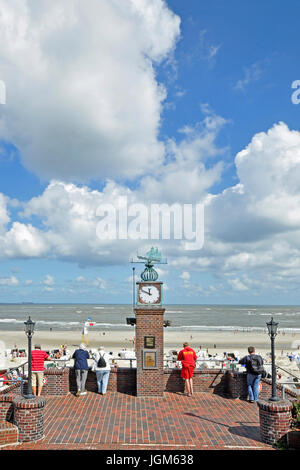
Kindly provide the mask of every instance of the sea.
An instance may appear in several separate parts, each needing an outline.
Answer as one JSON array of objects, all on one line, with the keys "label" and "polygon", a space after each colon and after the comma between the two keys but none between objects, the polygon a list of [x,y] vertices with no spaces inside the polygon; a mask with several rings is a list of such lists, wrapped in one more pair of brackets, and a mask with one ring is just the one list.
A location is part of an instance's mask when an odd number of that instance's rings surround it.
[{"label": "sea", "polygon": [[[164,305],[165,310],[164,319],[170,322],[169,331],[266,331],[266,324],[273,317],[278,324],[279,331],[285,332],[300,333],[300,306],[225,305]],[[113,330],[129,331],[133,327],[128,325],[126,319],[135,316],[133,305],[76,304],[36,304],[22,303],[20,304],[0,304],[0,332],[22,330],[24,329],[24,322],[30,317],[35,323],[35,331],[41,330],[64,331],[68,330],[81,331],[87,321],[93,323],[92,330],[103,331]]]}]

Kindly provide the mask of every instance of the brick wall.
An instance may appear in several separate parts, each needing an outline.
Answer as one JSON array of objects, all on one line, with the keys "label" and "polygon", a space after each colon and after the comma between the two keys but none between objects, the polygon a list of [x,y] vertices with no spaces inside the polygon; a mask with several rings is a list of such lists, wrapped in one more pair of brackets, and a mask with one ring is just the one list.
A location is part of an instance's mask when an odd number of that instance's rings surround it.
[{"label": "brick wall", "polygon": [[[123,368],[119,367],[117,368],[112,368],[110,372],[108,384],[107,391],[115,391],[123,393],[134,394],[136,393],[136,368]],[[86,390],[90,392],[97,392],[96,372],[89,370],[86,383]],[[70,386],[69,390],[74,394],[77,390],[75,372],[74,368],[69,368],[69,380]]]},{"label": "brick wall", "polygon": [[[135,308],[136,320],[136,346],[137,368],[136,392],[137,396],[162,396],[164,391],[164,367],[163,363],[164,341],[164,308],[157,308],[153,307]],[[155,336],[155,347],[157,362],[155,369],[145,369],[143,366],[143,349],[146,349],[144,345],[144,340],[145,336]]]},{"label": "brick wall", "polygon": [[[224,394],[232,398],[247,399],[247,377],[245,373],[239,373],[232,371],[224,371],[208,369],[196,369],[194,373],[194,391]],[[61,395],[66,395],[70,392],[76,392],[76,385],[74,368],[67,368],[63,369],[49,369],[44,372],[48,382],[43,386],[42,396]],[[117,391],[123,393],[136,394],[136,378],[137,370],[134,368],[125,368],[120,367],[111,369],[108,385],[108,391]],[[185,383],[180,377],[181,369],[164,369],[162,379],[163,387],[163,391],[176,392],[183,392]],[[0,392],[0,421],[10,409],[10,405],[13,396],[20,394],[20,384],[11,386]],[[265,399],[270,398],[272,392],[270,379],[262,379],[262,389],[260,393],[260,398]],[[87,391],[97,392],[96,375],[94,371],[89,370],[86,386]],[[286,398],[293,402],[297,397],[295,393],[286,390]],[[277,396],[281,398],[282,385],[277,384]],[[155,388],[157,381],[155,378],[151,387]],[[24,387],[24,393],[26,393],[26,384]]]},{"label": "brick wall", "polygon": [[[198,392],[217,393],[221,395],[224,395],[228,393],[228,385],[227,374],[219,370],[194,370],[193,384],[194,392]],[[185,386],[185,381],[181,377],[181,369],[164,369],[164,387],[165,391],[172,392],[184,392]]]}]

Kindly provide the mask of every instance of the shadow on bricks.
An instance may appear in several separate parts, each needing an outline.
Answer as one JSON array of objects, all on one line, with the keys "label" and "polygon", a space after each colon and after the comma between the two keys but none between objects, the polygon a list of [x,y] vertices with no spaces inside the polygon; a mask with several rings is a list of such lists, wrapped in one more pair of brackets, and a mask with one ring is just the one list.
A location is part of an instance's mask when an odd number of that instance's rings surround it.
[{"label": "shadow on bricks", "polygon": [[214,420],[192,413],[184,413],[188,416],[194,417],[206,422],[208,422],[218,427],[222,427],[230,433],[239,437],[246,437],[261,443],[260,427],[256,425],[257,426],[246,425],[252,423],[246,423],[240,422],[238,426],[230,426],[221,422]]}]

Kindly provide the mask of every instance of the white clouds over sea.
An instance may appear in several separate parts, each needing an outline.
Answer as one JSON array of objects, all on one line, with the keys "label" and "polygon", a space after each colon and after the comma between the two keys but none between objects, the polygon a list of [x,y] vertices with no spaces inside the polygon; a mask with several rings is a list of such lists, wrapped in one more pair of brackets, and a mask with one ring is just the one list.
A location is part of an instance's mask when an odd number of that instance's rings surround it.
[{"label": "white clouds over sea", "polygon": [[[300,271],[300,132],[283,122],[275,122],[267,129],[256,132],[230,160],[236,175],[236,184],[223,184],[231,146],[219,142],[219,136],[230,123],[230,109],[225,117],[200,100],[196,119],[188,119],[171,135],[160,135],[169,84],[159,80],[158,67],[167,64],[175,76],[176,63],[174,55],[182,34],[180,17],[162,0],[38,0],[0,0],[1,79],[6,83],[7,102],[0,115],[0,141],[10,142],[18,149],[23,166],[46,183],[40,194],[19,201],[0,192],[0,260],[55,260],[73,263],[81,267],[126,265],[130,256],[154,243],[160,245],[187,290],[197,289],[210,295],[219,289],[244,292],[274,289],[283,290],[297,285]],[[99,206],[115,204],[125,197],[129,203],[205,204],[205,234],[203,249],[196,251],[186,251],[181,240],[158,241],[98,239],[97,232]],[[260,69],[252,66],[238,88],[245,90],[250,82],[258,82],[261,75]],[[207,288],[202,288],[200,281],[195,284],[192,272],[213,274],[216,281]],[[55,275],[49,273],[40,282],[49,293],[55,289]],[[0,278],[1,286],[18,286],[18,277],[8,275]],[[95,278],[94,285],[101,290],[106,290],[107,282],[102,276]],[[211,49],[210,59],[218,60],[225,46]],[[181,88],[188,97],[188,83],[179,84]],[[77,276],[78,283],[84,284],[85,276]]]}]

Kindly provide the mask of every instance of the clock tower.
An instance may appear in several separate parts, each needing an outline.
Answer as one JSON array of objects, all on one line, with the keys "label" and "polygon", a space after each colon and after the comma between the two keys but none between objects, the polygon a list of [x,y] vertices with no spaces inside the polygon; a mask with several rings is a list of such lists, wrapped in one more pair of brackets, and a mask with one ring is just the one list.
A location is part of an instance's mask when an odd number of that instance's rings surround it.
[{"label": "clock tower", "polygon": [[137,396],[163,396],[164,390],[164,366],[163,362],[164,354],[164,314],[165,310],[162,305],[162,296],[163,284],[161,281],[157,281],[158,275],[153,266],[154,263],[167,263],[161,260],[161,255],[157,249],[152,248],[144,257],[138,255],[138,259],[142,259],[145,264],[145,269],[141,275],[141,281],[136,282],[137,288],[137,298],[135,310],[136,318],[136,343],[137,371]]}]

